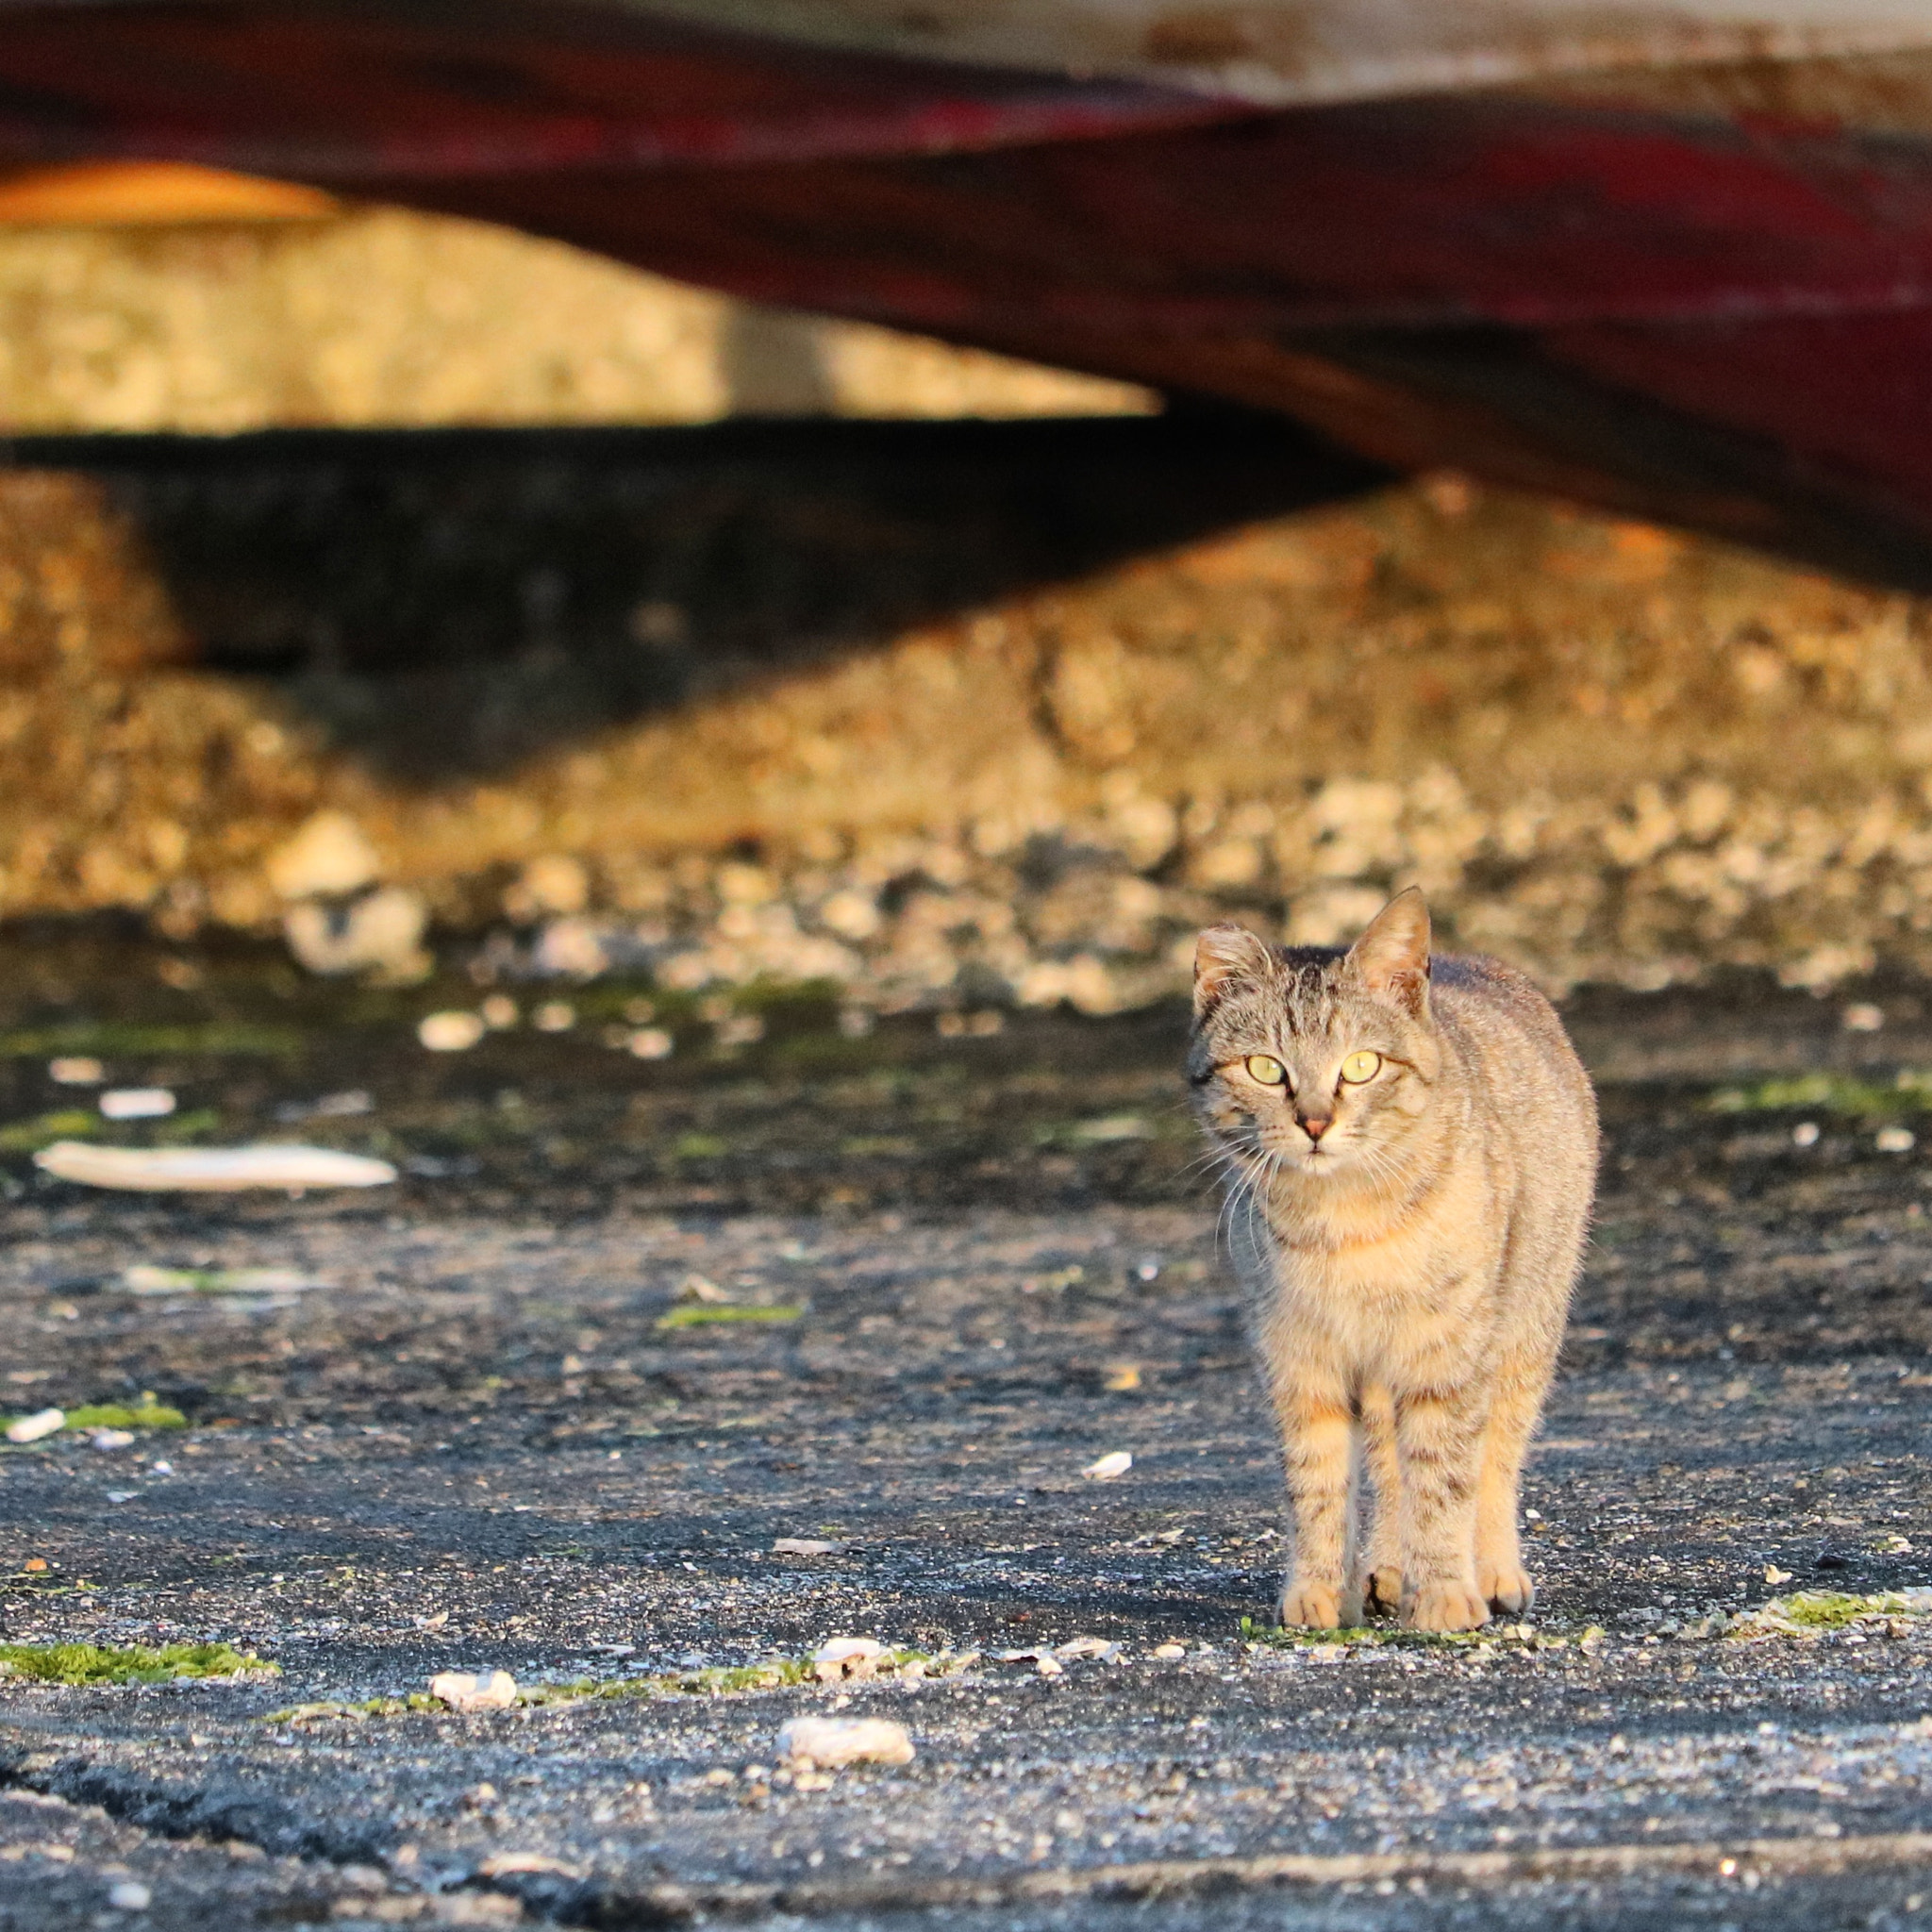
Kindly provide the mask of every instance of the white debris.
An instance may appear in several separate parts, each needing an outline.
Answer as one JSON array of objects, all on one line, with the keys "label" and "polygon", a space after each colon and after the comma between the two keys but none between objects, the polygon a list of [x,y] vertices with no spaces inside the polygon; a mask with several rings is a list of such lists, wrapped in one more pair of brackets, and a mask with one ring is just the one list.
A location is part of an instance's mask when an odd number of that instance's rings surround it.
[{"label": "white debris", "polygon": [[104,1427],[92,1431],[90,1438],[92,1447],[102,1451],[115,1450],[130,1446],[137,1441],[134,1433],[125,1429]]},{"label": "white debris", "polygon": [[1882,1008],[1874,1003],[1859,1002],[1846,1006],[1841,1014],[1841,1024],[1846,1030],[1868,1033],[1882,1030],[1886,1017]]},{"label": "white debris", "polygon": [[514,1678],[506,1671],[494,1670],[486,1674],[454,1671],[441,1673],[431,1679],[430,1695],[454,1709],[460,1710],[509,1707],[515,1704],[518,1693]]},{"label": "white debris", "polygon": [[427,1050],[434,1052],[461,1052],[474,1048],[483,1038],[487,1028],[483,1016],[472,1011],[455,1009],[430,1013],[418,1024],[417,1034],[420,1043]]},{"label": "white debris", "polygon": [[99,1109],[104,1118],[116,1121],[165,1117],[176,1111],[176,1096],[169,1090],[158,1088],[108,1090],[99,1096]]},{"label": "white debris", "polygon": [[153,1264],[137,1264],[123,1271],[119,1284],[127,1292],[139,1296],[198,1293],[259,1295],[291,1294],[330,1286],[326,1279],[290,1269],[265,1268],[213,1269],[202,1270],[162,1267]]},{"label": "white debris", "polygon": [[816,1768],[837,1768],[858,1762],[903,1764],[910,1762],[916,1752],[906,1727],[888,1720],[832,1717],[798,1717],[788,1722],[777,1736],[778,1756],[793,1764]]},{"label": "white debris", "polygon": [[355,819],[340,811],[325,810],[313,814],[291,838],[269,856],[266,868],[270,885],[284,901],[353,893],[372,882],[379,874],[379,858]]},{"label": "white debris", "polygon": [[848,1676],[871,1676],[886,1654],[885,1647],[875,1640],[849,1637],[829,1639],[815,1651],[812,1660],[814,1673],[821,1681],[832,1681]]},{"label": "white debris", "polygon": [[772,1547],[774,1553],[799,1556],[820,1556],[842,1554],[850,1547],[846,1541],[832,1539],[780,1538],[774,1541]]},{"label": "white debris", "polygon": [[392,982],[426,977],[434,963],[421,944],[430,911],[421,894],[397,886],[372,891],[347,903],[307,900],[288,908],[283,919],[284,937],[300,965],[322,976],[374,970]]},{"label": "white debris", "polygon": [[503,993],[492,993],[480,1002],[479,1015],[491,1030],[508,1030],[515,1027],[519,1022],[520,1010],[515,1000]]},{"label": "white debris", "polygon": [[1118,1451],[1102,1456],[1083,1470],[1081,1474],[1090,1479],[1103,1481],[1118,1479],[1133,1467],[1133,1457],[1129,1452]]},{"label": "white debris", "polygon": [[295,1191],[311,1188],[376,1186],[394,1182],[397,1171],[387,1162],[322,1148],[263,1144],[233,1148],[187,1148],[145,1149],[103,1147],[76,1141],[58,1141],[34,1156],[35,1165],[58,1178],[103,1188],[152,1191],[237,1191],[259,1187]]},{"label": "white debris", "polygon": [[1910,1152],[1916,1143],[1916,1137],[1910,1129],[1898,1125],[1888,1125],[1877,1132],[1874,1143],[1880,1153],[1896,1154]]},{"label": "white debris", "polygon": [[729,1303],[733,1298],[731,1294],[703,1274],[694,1272],[686,1275],[676,1291],[675,1299],[681,1303],[721,1304]]},{"label": "white debris", "polygon": [[1156,1658],[1164,1659],[1174,1659],[1185,1657],[1186,1653],[1185,1645],[1177,1641],[1170,1641],[1154,1648],[1150,1654]]},{"label": "white debris", "polygon": [[1120,1644],[1097,1636],[1084,1635],[1074,1638],[1056,1647],[1054,1654],[1063,1659],[1091,1658],[1106,1661],[1120,1655]]},{"label": "white debris", "polygon": [[1807,1148],[1817,1144],[1821,1137],[1821,1130],[1818,1123],[1807,1121],[1797,1124],[1791,1130],[1791,1138],[1794,1144],[1802,1148]]},{"label": "white debris", "polygon": [[58,1057],[48,1063],[48,1076],[57,1084],[74,1086],[98,1086],[106,1080],[106,1073],[103,1063],[96,1058],[81,1056]]},{"label": "white debris", "polygon": [[575,1027],[577,1016],[575,1009],[569,1002],[552,1001],[539,1005],[532,1016],[532,1024],[538,1031],[552,1033],[569,1031]]},{"label": "white debris", "polygon": [[108,1894],[108,1905],[117,1910],[134,1912],[147,1911],[152,1903],[152,1890],[144,1883],[132,1880],[124,1880],[113,1885]]},{"label": "white debris", "polygon": [[630,1033],[626,1041],[626,1050],[634,1057],[647,1060],[662,1059],[671,1056],[675,1050],[675,1039],[667,1030],[658,1027],[641,1027]]},{"label": "white debris", "polygon": [[65,1411],[58,1407],[50,1407],[19,1418],[8,1424],[5,1432],[8,1441],[16,1443],[30,1443],[58,1432],[65,1425]]}]

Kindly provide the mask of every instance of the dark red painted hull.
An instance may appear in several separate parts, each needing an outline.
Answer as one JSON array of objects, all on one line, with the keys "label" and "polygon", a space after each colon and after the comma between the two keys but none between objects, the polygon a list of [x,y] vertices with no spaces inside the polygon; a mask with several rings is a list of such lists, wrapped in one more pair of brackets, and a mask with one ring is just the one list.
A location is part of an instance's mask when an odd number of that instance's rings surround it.
[{"label": "dark red painted hull", "polygon": [[1747,120],[1519,95],[1463,94],[1280,112],[1147,88],[819,54],[558,6],[173,5],[0,7],[0,163],[121,157],[189,158],[508,223],[713,287],[1295,411],[1386,458],[1462,466],[1916,575],[1932,559],[1932,141],[1766,115]]}]

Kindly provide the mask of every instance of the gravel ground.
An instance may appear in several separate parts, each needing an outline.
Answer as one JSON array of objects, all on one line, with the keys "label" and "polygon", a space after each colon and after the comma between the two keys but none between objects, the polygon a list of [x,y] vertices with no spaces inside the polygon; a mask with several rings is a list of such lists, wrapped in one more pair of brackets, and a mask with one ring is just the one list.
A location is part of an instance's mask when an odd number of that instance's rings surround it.
[{"label": "gravel ground", "polygon": [[[79,1192],[9,1163],[0,1290],[11,1329],[9,1407],[162,1397],[192,1425],[113,1449],[70,1433],[0,1456],[5,1640],[230,1641],[280,1666],[278,1679],[0,1691],[0,1925],[535,1923],[641,1927],[690,1916],[843,1926],[1386,1925],[1903,1925],[1932,1898],[1932,1618],[1902,1613],[1818,1636],[1715,1634],[1709,1621],[1807,1588],[1874,1593],[1932,1583],[1924,1424],[1932,1400],[1922,1150],[1880,1153],[1869,1091],[1932,1058],[1914,989],[1881,989],[1849,1031],[1838,1005],[1760,990],[1577,998],[1571,1019],[1603,1086],[1607,1141],[1600,1234],[1525,1498],[1541,1599],[1532,1625],[1455,1644],[1262,1640],[1281,1552],[1279,1480],[1176,1095],[1177,1016],[1024,1020],[993,1038],[943,1038],[908,1019],[855,1041],[801,1007],[755,1043],[644,1065],[572,1033],[504,1032],[465,1056],[417,1050],[399,994],[321,993],[238,969],[185,992],[43,952],[15,981],[0,1085],[16,1122],[90,1104],[46,1081],[44,1047],[96,1043],[114,1080],[172,1085],[192,1137],[305,1132],[403,1160],[404,1182],[380,1195],[183,1205]],[[901,1675],[701,1693],[677,1674],[802,1656],[839,1634],[979,1660]],[[796,1779],[777,1768],[780,1723],[832,1708],[897,1718],[918,1744],[911,1765]],[[275,1713],[416,1693],[447,1668],[508,1669],[525,1689],[654,1677],[659,1693],[575,1697],[486,1712]],[[326,1283],[300,1292],[132,1294],[124,1269],[292,1267]],[[1823,1069],[1842,1105],[1711,1111],[1712,1091]],[[729,1305],[795,1317],[664,1327],[665,1316]],[[289,1119],[322,1094],[354,1090],[371,1110]],[[1113,1450],[1135,1458],[1116,1482],[1080,1474]],[[779,1538],[842,1544],[819,1556],[776,1552]],[[1040,1657],[1081,1636],[1101,1655]]]}]

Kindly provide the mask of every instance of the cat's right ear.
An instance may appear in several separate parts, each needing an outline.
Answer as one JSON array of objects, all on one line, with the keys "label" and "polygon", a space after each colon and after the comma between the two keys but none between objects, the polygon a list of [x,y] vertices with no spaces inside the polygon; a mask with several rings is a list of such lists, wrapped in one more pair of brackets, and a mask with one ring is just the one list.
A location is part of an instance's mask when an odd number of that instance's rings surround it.
[{"label": "cat's right ear", "polygon": [[1198,937],[1194,964],[1193,1003],[1198,1016],[1219,1002],[1231,982],[1258,984],[1268,976],[1274,959],[1272,951],[1262,940],[1243,926],[1229,923],[1207,928]]}]

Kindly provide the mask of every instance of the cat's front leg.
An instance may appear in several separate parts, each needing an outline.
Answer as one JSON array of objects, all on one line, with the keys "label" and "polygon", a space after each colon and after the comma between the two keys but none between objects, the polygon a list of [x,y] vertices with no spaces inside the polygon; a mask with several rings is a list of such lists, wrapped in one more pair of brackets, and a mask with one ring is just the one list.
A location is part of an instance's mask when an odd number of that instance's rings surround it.
[{"label": "cat's front leg", "polygon": [[1403,1391],[1395,1397],[1396,1443],[1400,1474],[1404,1572],[1403,1624],[1422,1630],[1455,1631],[1477,1628],[1490,1619],[1490,1605],[1478,1587],[1474,1559],[1475,1505],[1482,1426],[1481,1405],[1476,1388],[1465,1387]]},{"label": "cat's front leg", "polygon": [[1281,1597],[1280,1621],[1285,1625],[1329,1629],[1358,1624],[1362,1612],[1361,1598],[1350,1575],[1355,1479],[1354,1420],[1346,1391],[1340,1383],[1296,1377],[1275,1385],[1275,1405],[1282,1430],[1287,1484],[1293,1511],[1293,1566]]}]

